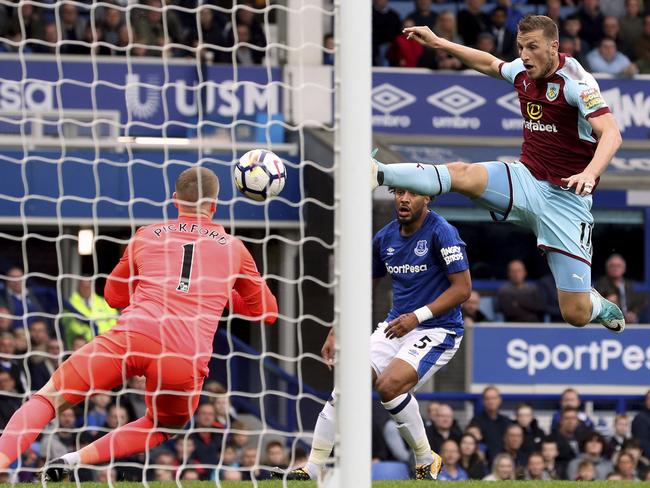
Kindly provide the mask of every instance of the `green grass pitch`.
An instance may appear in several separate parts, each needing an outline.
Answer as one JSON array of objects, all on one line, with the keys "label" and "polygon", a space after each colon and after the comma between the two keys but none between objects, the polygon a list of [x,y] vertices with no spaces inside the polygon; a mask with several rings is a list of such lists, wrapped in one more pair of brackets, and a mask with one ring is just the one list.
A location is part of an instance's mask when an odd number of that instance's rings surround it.
[{"label": "green grass pitch", "polygon": [[[465,482],[440,482],[449,488],[476,488],[480,487],[489,488],[537,487],[552,488],[576,488],[582,486],[590,488],[601,488],[642,486],[638,483],[617,481],[586,482],[564,481],[548,481],[544,482],[528,481],[504,481],[498,482],[469,481]],[[372,484],[373,488],[421,488],[437,482],[415,481],[379,481]],[[215,482],[203,481],[187,481],[182,483],[182,488],[207,488],[216,486]],[[250,482],[221,482],[220,486],[224,488],[248,488],[254,485]],[[294,482],[287,483],[288,488],[316,488],[316,482]],[[257,483],[260,488],[283,488],[282,481],[262,481]],[[150,487],[155,488],[174,488],[178,485],[173,482],[151,482]],[[142,487],[142,483],[124,482],[114,484],[118,488],[137,488]],[[72,488],[77,486],[73,483],[52,483],[47,485],[56,488]],[[81,488],[105,488],[107,484],[97,483],[82,483]],[[22,486],[36,486],[31,483]],[[12,486],[5,484],[0,486],[7,487]]]}]

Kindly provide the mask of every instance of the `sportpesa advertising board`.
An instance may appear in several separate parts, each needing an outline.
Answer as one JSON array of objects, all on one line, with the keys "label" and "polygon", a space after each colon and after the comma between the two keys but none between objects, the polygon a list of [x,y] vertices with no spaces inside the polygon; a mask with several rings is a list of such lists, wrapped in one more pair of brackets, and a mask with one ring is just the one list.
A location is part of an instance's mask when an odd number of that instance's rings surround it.
[{"label": "sportpesa advertising board", "polygon": [[650,326],[629,325],[623,334],[613,334],[595,323],[583,328],[576,328],[566,325],[543,324],[538,325],[492,323],[474,325],[470,333],[469,382],[472,391],[479,392],[487,385],[496,384],[505,392],[516,393],[534,392],[539,393],[557,393],[569,386],[579,387],[582,392],[610,394],[623,393],[642,393],[647,390],[650,376]]}]

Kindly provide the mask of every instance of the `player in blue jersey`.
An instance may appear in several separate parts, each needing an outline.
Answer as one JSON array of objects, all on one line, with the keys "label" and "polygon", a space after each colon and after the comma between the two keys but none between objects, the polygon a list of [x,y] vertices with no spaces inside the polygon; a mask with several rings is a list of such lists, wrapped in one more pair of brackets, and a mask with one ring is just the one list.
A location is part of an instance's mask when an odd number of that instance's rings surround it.
[{"label": "player in blue jersey", "polygon": [[458,162],[445,165],[399,164],[385,165],[373,160],[373,188],[378,184],[409,189],[414,192],[436,195],[452,191],[468,196],[490,211],[494,220],[507,220],[531,228],[537,237],[538,248],[545,253],[556,283],[560,308],[564,319],[570,324],[579,327],[596,320],[613,332],[622,332],[625,326],[624,317],[619,307],[602,297],[591,285],[591,270],[593,217],[591,213],[592,195],[601,176],[621,143],[621,136],[615,119],[601,95],[597,82],[574,58],[558,52],[558,30],[556,24],[547,16],[531,15],[519,21],[517,39],[520,57],[508,64],[488,53],[457,44],[437,36],[427,27],[415,27],[404,29],[409,37],[431,48],[443,50],[480,72],[510,82],[518,93],[523,119],[523,139],[520,161],[512,164],[496,161],[472,164]]},{"label": "player in blue jersey", "polygon": [[[465,247],[456,229],[440,216],[427,208],[431,198],[400,189],[394,189],[397,218],[378,232],[373,239],[373,276],[375,284],[386,275],[390,275],[392,280],[393,303],[386,320],[378,325],[371,337],[371,361],[373,382],[383,405],[395,421],[402,437],[414,451],[416,463],[416,479],[437,479],[442,463],[440,456],[431,450],[416,400],[410,392],[416,390],[452,358],[459,347],[463,336],[463,322],[460,305],[470,297],[471,281]],[[300,480],[315,479],[331,453],[335,438],[334,397],[325,404],[318,418],[308,464],[287,474],[287,479]],[[333,359],[334,337],[331,331],[320,353],[329,363]]]}]

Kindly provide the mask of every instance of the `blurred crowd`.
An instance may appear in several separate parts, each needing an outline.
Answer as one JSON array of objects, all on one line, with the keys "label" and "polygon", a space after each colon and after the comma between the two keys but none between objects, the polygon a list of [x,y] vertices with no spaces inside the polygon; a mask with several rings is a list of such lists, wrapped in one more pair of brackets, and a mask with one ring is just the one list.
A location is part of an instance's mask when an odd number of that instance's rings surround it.
[{"label": "blurred crowd", "polygon": [[[640,412],[633,416],[622,413],[616,415],[612,425],[591,419],[585,412],[578,392],[570,387],[561,394],[558,411],[553,414],[548,428],[542,428],[531,405],[524,403],[518,404],[511,416],[501,411],[502,399],[497,387],[487,387],[482,394],[483,411],[477,413],[464,427],[460,425],[451,406],[444,403],[433,402],[429,404],[425,418],[426,432],[432,449],[440,453],[444,464],[439,480],[444,481],[483,480],[641,480],[650,481],[650,391],[646,392],[644,404]],[[387,414],[381,414],[381,408],[376,408],[374,414],[373,458],[377,461],[409,461],[409,451],[399,436],[393,434],[397,427]]]},{"label": "blurred crowd", "polygon": [[[463,304],[462,309],[466,326],[478,322],[498,321],[513,322],[563,322],[559,306],[555,281],[550,273],[535,282],[527,280],[527,270],[523,261],[516,259],[507,264],[507,282],[499,288],[493,296],[481,296],[478,291],[473,291],[468,301]],[[626,278],[627,263],[622,255],[616,253],[609,256],[605,264],[606,273],[593,283],[594,288],[605,298],[617,304],[623,311],[628,324],[650,324],[650,302],[646,293],[637,291],[632,281]]]},{"label": "blurred crowd", "polygon": [[[468,0],[459,8],[453,3],[448,4],[449,9],[432,8],[433,0],[415,0],[414,10],[402,19],[388,0],[373,0],[373,64],[379,66],[423,67],[433,69],[458,70],[465,69],[461,62],[445,53],[424,48],[401,33],[403,28],[418,25],[428,26],[440,37],[490,53],[505,60],[517,58],[516,34],[518,21],[525,15],[519,7],[527,3],[514,0],[496,0],[495,4],[486,4],[484,0]],[[632,76],[638,73],[650,73],[650,9],[644,14],[642,0],[591,0],[567,1],[563,7],[562,0],[546,0],[544,4],[536,6],[535,13],[547,15],[557,23],[560,35],[560,51],[574,57],[590,71],[620,76]]]},{"label": "blurred crowd", "polygon": [[[111,0],[99,6],[43,0],[43,3],[0,4],[0,51],[33,53],[123,56],[157,56],[198,58],[204,62],[253,65],[262,63],[266,56],[270,33],[275,21],[275,9],[263,10],[270,2],[259,0],[214,0],[204,3],[193,0],[146,0],[135,3]],[[463,64],[445,53],[424,48],[401,33],[403,28],[415,25],[427,25],[440,37],[488,52],[506,60],[517,58],[516,35],[517,23],[528,11],[547,15],[558,23],[560,35],[560,51],[573,56],[592,72],[624,76],[650,72],[650,5],[643,5],[643,0],[498,0],[488,4],[485,0],[469,0],[454,2],[372,0],[373,64],[377,66],[422,67],[432,69],[463,70]],[[334,37],[329,33],[323,39],[323,64],[333,64]],[[411,13],[400,15],[405,3],[412,6]]]}]

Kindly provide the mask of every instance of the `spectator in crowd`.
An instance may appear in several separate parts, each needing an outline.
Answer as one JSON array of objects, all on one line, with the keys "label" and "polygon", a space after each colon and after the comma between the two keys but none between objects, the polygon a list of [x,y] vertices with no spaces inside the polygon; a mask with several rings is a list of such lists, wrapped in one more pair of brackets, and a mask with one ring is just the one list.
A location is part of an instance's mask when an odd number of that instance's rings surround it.
[{"label": "spectator in crowd", "polygon": [[[616,43],[612,40],[604,37],[600,42],[599,47],[589,52],[586,59],[592,72],[597,73],[609,74],[619,76],[630,77],[637,73],[638,69],[630,60],[627,56],[617,50]],[[636,322],[636,320],[627,322]]]},{"label": "spectator in crowd", "polygon": [[648,56],[647,52],[650,52],[650,12],[644,16],[643,21],[643,29],[642,34],[635,43],[636,51],[636,58],[643,58]]},{"label": "spectator in crowd", "polygon": [[482,432],[480,427],[478,424],[470,422],[464,429],[464,434],[469,434],[473,436],[477,440],[478,444],[478,451],[484,460],[487,459],[487,446],[484,441]]},{"label": "spectator in crowd", "polygon": [[80,419],[82,422],[81,426],[86,428],[101,427],[106,424],[108,412],[108,407],[111,402],[111,397],[104,393],[96,393],[89,398],[89,406],[88,413],[84,415],[85,419]]},{"label": "spectator in crowd", "polygon": [[[255,5],[252,0],[242,0],[238,2],[238,8],[235,15],[235,29],[239,32],[238,26],[246,25],[250,34],[250,43],[261,48],[265,47],[267,43],[263,25],[254,11]],[[235,32],[232,22],[227,22],[224,28],[224,38],[227,46],[233,46],[235,42],[234,34]],[[264,50],[255,50],[256,55],[254,60],[255,64],[260,64],[265,54]],[[243,42],[240,38],[238,42]],[[228,57],[228,62],[230,62],[230,57]]]},{"label": "spectator in crowd", "polygon": [[[643,18],[641,14],[640,0],[625,0],[625,15],[619,19],[620,29],[620,39],[626,42],[630,46],[635,46],[642,35],[643,31]],[[637,58],[637,55],[633,55],[632,58]]]},{"label": "spectator in crowd", "polygon": [[[420,66],[432,69],[451,70],[459,70],[464,68],[463,64],[456,58],[439,49],[436,50],[425,47],[423,53],[420,57],[419,62]],[[456,19],[453,13],[447,10],[440,13],[437,18],[433,31],[440,37],[453,42],[462,43],[457,31],[457,26]]]},{"label": "spectator in crowd", "polygon": [[617,49],[630,59],[634,59],[635,54],[632,45],[628,44],[621,36],[619,18],[612,16],[605,16],[603,23],[604,38],[611,39],[616,43]]},{"label": "spectator in crowd", "polygon": [[73,352],[78,350],[88,343],[88,342],[84,336],[78,335],[72,337],[70,349]]},{"label": "spectator in crowd", "polygon": [[545,15],[553,20],[558,27],[561,28],[563,23],[561,9],[562,5],[561,0],[546,0],[546,10]]},{"label": "spectator in crowd", "polygon": [[[636,64],[640,74],[650,74],[650,44],[646,44],[646,51],[641,53],[636,52],[640,55]],[[646,304],[642,309],[640,313],[638,318],[640,323],[650,323],[650,304]]]},{"label": "spectator in crowd", "polygon": [[[20,355],[27,353],[28,349],[28,342],[27,333],[24,328],[14,329],[13,333],[15,345],[15,353]],[[41,357],[37,352],[35,358],[38,360],[42,359]]]},{"label": "spectator in crowd", "polygon": [[[202,50],[200,54],[201,59],[208,63],[212,63],[222,61],[230,62],[230,54],[223,50],[224,43],[223,35],[225,24],[221,15],[208,5],[203,5],[198,14],[199,20],[198,31],[196,25],[190,27],[188,35],[190,44],[196,48],[201,43]],[[218,47],[222,47],[221,51]]]},{"label": "spectator in crowd", "polygon": [[528,457],[525,469],[519,470],[517,478],[523,480],[546,481],[552,479],[545,469],[544,459],[541,453],[537,452],[532,452]]},{"label": "spectator in crowd", "polygon": [[127,380],[127,386],[129,391],[121,396],[121,400],[125,406],[129,409],[130,415],[133,418],[140,418],[145,415],[147,407],[145,398],[146,380],[145,376],[133,376]]},{"label": "spectator in crowd", "polygon": [[499,412],[502,402],[501,396],[497,388],[493,386],[485,387],[482,395],[483,407],[483,411],[474,417],[470,423],[478,425],[483,436],[483,439],[487,447],[487,456],[488,464],[491,464],[497,454],[503,451],[503,440],[507,427],[511,424],[510,420]]},{"label": "spectator in crowd", "polygon": [[[23,28],[24,30],[26,39],[42,39],[44,35],[44,22],[41,14],[41,10],[31,3],[25,3],[20,5],[20,15],[16,11],[14,14],[8,21],[7,32],[10,33],[12,32],[19,35],[22,40]],[[28,52],[31,52],[31,47],[27,45]],[[21,18],[23,24],[21,28]]]},{"label": "spectator in crowd", "polygon": [[56,48],[58,41],[58,33],[56,25],[52,23],[48,23],[44,25],[42,38],[38,40],[43,42],[33,42],[32,46],[32,50],[34,53],[53,54],[57,53]]},{"label": "spectator in crowd", "polygon": [[16,389],[16,382],[13,376],[8,371],[0,369],[0,429],[4,429],[7,423],[15,411],[19,408],[22,403],[21,397]]},{"label": "spectator in crowd", "polygon": [[[267,443],[264,456],[261,461],[262,465],[272,468],[277,467],[285,470],[288,466],[288,463],[285,449],[281,442],[276,440]],[[267,470],[260,470],[259,477],[258,479],[269,479],[273,478],[272,471]]]},{"label": "spectator in crowd", "polygon": [[621,452],[618,456],[616,460],[615,469],[617,474],[621,475],[621,480],[628,481],[639,481],[639,479],[636,472],[634,460],[631,454],[625,452]]},{"label": "spectator in crowd", "polygon": [[557,468],[556,461],[559,454],[557,443],[552,437],[546,437],[542,442],[541,449],[541,453],[544,460],[544,470],[550,479],[555,480],[560,478]]},{"label": "spectator in crowd", "polygon": [[525,282],[527,272],[523,262],[517,259],[510,262],[507,270],[508,282],[500,288],[497,293],[497,299],[498,307],[502,312],[506,321],[513,322],[537,322],[541,321],[544,308],[544,303],[539,289],[533,284]]},{"label": "spectator in crowd", "polygon": [[407,18],[412,20],[415,26],[426,26],[433,30],[436,20],[436,14],[431,10],[432,0],[415,0],[415,10],[408,15]]},{"label": "spectator in crowd", "polygon": [[494,52],[496,48],[495,38],[491,33],[487,32],[483,32],[478,35],[476,45],[476,49],[489,53],[494,55]]},{"label": "spectator in crowd", "polygon": [[[404,67],[410,67],[408,68],[418,67],[420,59],[424,51],[424,47],[419,43],[413,39],[408,39],[406,33],[402,33],[395,37],[389,50],[387,56],[391,66]],[[406,18],[403,22],[403,28],[413,27],[415,24],[412,18]]]},{"label": "spectator in crowd", "polygon": [[204,468],[196,468],[195,465],[199,465],[203,463],[199,458],[196,452],[196,447],[194,438],[183,435],[180,435],[176,440],[174,447],[176,455],[176,460],[179,465],[187,465],[195,467],[197,473],[201,479],[207,479],[207,470]]},{"label": "spectator in crowd", "polygon": [[48,340],[47,346],[47,350],[44,361],[35,361],[35,357],[30,357],[28,361],[28,368],[29,370],[31,383],[30,388],[31,391],[39,391],[49,380],[54,371],[60,366],[60,344],[57,338],[52,338]]},{"label": "spectator in crowd", "polygon": [[582,459],[579,463],[577,469],[577,473],[575,479],[577,481],[596,481],[596,469],[594,465],[590,460],[586,459]]},{"label": "spectator in crowd", "polygon": [[[517,32],[518,26],[519,21],[524,17],[523,13],[517,8],[513,4],[513,0],[497,0],[496,2],[498,6],[503,7],[506,11],[507,15],[506,26],[509,30],[513,32]],[[520,3],[520,0],[516,0],[516,3]]]},{"label": "spectator in crowd", "polygon": [[482,455],[479,450],[478,440],[473,435],[465,433],[461,438],[460,443],[460,456],[459,465],[467,474],[469,479],[478,480],[483,479],[487,474],[487,467]]},{"label": "spectator in crowd", "polygon": [[[549,272],[540,279],[537,283],[538,288],[544,301],[544,315],[552,322],[564,322],[560,310],[557,289],[553,275]],[[576,44],[573,38],[561,37],[559,51],[577,59],[582,65],[582,57],[580,53],[576,51]]]},{"label": "spectator in crowd", "polygon": [[30,353],[37,353],[34,357],[34,361],[44,361],[46,358],[45,354],[47,351],[47,346],[50,339],[48,324],[44,320],[36,319],[29,325],[29,343],[28,345]]},{"label": "spectator in crowd", "polygon": [[605,16],[610,16],[619,17],[623,16],[625,12],[625,8],[624,3],[620,0],[600,0],[600,8],[602,12]]},{"label": "spectator in crowd", "polygon": [[561,479],[568,479],[567,474],[567,469],[569,464],[579,453],[579,441],[576,432],[579,424],[578,411],[575,407],[566,407],[561,414],[557,430],[550,435],[556,442],[558,450],[558,454],[556,461],[557,472]]},{"label": "spectator in crowd", "polygon": [[599,0],[583,0],[581,5],[577,12],[581,24],[580,35],[591,46],[597,45],[603,37],[603,24],[604,16],[600,9],[600,4]]},{"label": "spectator in crowd", "polygon": [[217,464],[219,459],[223,436],[221,432],[216,432],[216,413],[214,405],[210,403],[204,403],[199,405],[196,411],[194,422],[194,426],[195,432],[190,436],[195,439],[196,451],[196,455],[201,462],[207,464]]},{"label": "spectator in crowd", "polygon": [[458,443],[462,436],[462,432],[454,423],[454,417],[452,408],[447,404],[442,403],[438,406],[433,424],[425,430],[432,450],[439,452],[442,445],[445,440],[452,439]]},{"label": "spectator in crowd", "polygon": [[71,3],[62,3],[59,10],[60,26],[60,36],[63,41],[70,41],[62,44],[60,52],[63,54],[87,54],[89,51],[87,47],[77,44],[72,44],[69,42],[80,41],[86,41],[86,34],[87,22],[85,18],[79,14],[77,6]]},{"label": "spectator in crowd", "polygon": [[538,451],[545,434],[538,426],[537,420],[534,416],[532,407],[528,404],[524,403],[520,403],[516,408],[515,413],[515,424],[522,428],[523,434],[523,442],[521,447],[521,451],[527,454]]},{"label": "spectator in crowd", "polygon": [[429,427],[433,425],[435,421],[437,410],[441,403],[435,401],[431,401],[427,406],[427,413],[424,419],[424,423],[425,427]]},{"label": "spectator in crowd", "polygon": [[491,474],[485,477],[484,480],[489,481],[496,481],[515,480],[515,469],[513,461],[509,454],[502,453],[497,455],[494,460]]},{"label": "spectator in crowd", "polygon": [[594,429],[593,421],[581,410],[582,406],[582,401],[577,391],[573,388],[567,388],[561,394],[559,402],[559,409],[553,415],[551,423],[551,431],[556,430],[562,413],[564,409],[570,407],[578,410],[578,414],[579,424],[577,429],[578,433],[578,437],[582,437]]},{"label": "spectator in crowd", "polygon": [[[638,315],[644,305],[645,300],[643,295],[635,291],[632,282],[625,278],[626,268],[626,260],[619,254],[611,254],[606,262],[606,275],[597,281],[596,288],[601,294],[606,295],[613,293],[617,294],[619,298],[619,305],[625,316],[627,323],[638,323]],[[611,43],[609,48],[611,52]]]},{"label": "spectator in crowd", "polygon": [[515,58],[516,48],[516,34],[506,26],[507,16],[507,9],[497,5],[490,14],[490,24],[489,31],[495,39],[495,48],[493,54],[503,60],[510,61]]},{"label": "spectator in crowd", "polygon": [[335,42],[334,37],[330,32],[324,36],[323,45],[324,49],[323,54],[323,65],[334,65],[334,56]]},{"label": "spectator in crowd", "polygon": [[633,438],[624,442],[621,451],[632,456],[637,474],[637,478],[642,479],[647,471],[650,470],[650,461],[647,457],[643,456],[641,445],[641,439]]},{"label": "spectator in crowd", "polygon": [[0,304],[0,334],[7,332],[12,332],[13,328],[13,321],[10,310],[5,306]]},{"label": "spectator in crowd", "polygon": [[617,414],[614,419],[614,432],[607,442],[606,451],[606,457],[611,458],[620,451],[624,442],[630,438],[630,423],[628,415],[624,413],[622,414]]},{"label": "spectator in crowd", "polygon": [[161,56],[164,50],[163,47],[166,43],[183,43],[182,29],[178,18],[173,10],[167,10],[163,12],[163,6],[161,0],[146,0],[143,7],[135,8],[131,10],[131,22],[136,42],[147,45],[146,56]]},{"label": "spectator in crowd", "polygon": [[566,18],[562,26],[561,37],[572,39],[574,42],[575,48],[575,52],[579,53],[580,57],[583,58],[589,51],[591,47],[580,35],[581,27],[581,21],[579,16],[575,13],[566,17]]},{"label": "spectator in crowd", "polygon": [[120,29],[125,25],[124,14],[116,7],[110,7],[106,7],[103,11],[104,15],[98,27],[100,41],[107,44],[99,47],[98,55],[117,55],[118,53],[117,47],[125,47],[120,41]]},{"label": "spectator in crowd", "polygon": [[240,457],[241,479],[247,481],[259,478],[259,470],[255,469],[255,467],[258,463],[258,454],[257,449],[253,447],[243,449]]},{"label": "spectator in crowd", "polygon": [[5,371],[14,379],[16,392],[25,393],[26,379],[23,367],[23,363],[21,360],[10,357],[16,355],[16,341],[14,335],[8,332],[4,332],[0,337],[0,371]]},{"label": "spectator in crowd", "polygon": [[484,313],[480,310],[481,298],[478,291],[473,290],[468,300],[461,305],[461,310],[466,327],[475,323],[488,321]]},{"label": "spectator in crowd", "polygon": [[22,269],[18,267],[12,267],[7,272],[5,297],[4,301],[11,314],[16,317],[13,323],[14,328],[22,327],[24,323],[22,318],[28,314],[32,314],[43,311],[43,308],[31,290],[26,286],[25,281],[24,273]]},{"label": "spectator in crowd", "polygon": [[527,462],[527,455],[522,448],[524,436],[522,428],[516,424],[512,424],[507,427],[503,440],[504,447],[503,452],[511,456],[515,465],[515,469],[524,468]]},{"label": "spectator in crowd", "polygon": [[50,432],[44,434],[41,438],[40,445],[41,455],[49,459],[54,459],[59,458],[65,454],[72,451],[77,448],[77,436],[75,431],[76,421],[75,409],[67,409],[67,410],[59,412],[57,417],[52,421]]},{"label": "spectator in crowd", "polygon": [[461,458],[459,445],[454,439],[448,439],[443,442],[439,452],[442,458],[443,466],[437,478],[440,481],[464,481],[469,479],[468,473],[459,465],[460,458]]},{"label": "spectator in crowd", "polygon": [[466,0],[466,8],[458,13],[457,19],[458,31],[465,45],[470,46],[476,46],[479,34],[487,31],[489,23],[488,16],[481,10],[486,0]]},{"label": "spectator in crowd", "polygon": [[595,470],[595,479],[600,480],[605,480],[608,473],[612,471],[613,467],[611,462],[604,457],[605,449],[605,440],[598,432],[592,432],[580,440],[580,448],[581,454],[570,462],[567,469],[567,477],[571,480],[576,480],[578,476],[579,467],[582,461],[589,461],[593,466]]},{"label": "spectator in crowd", "polygon": [[72,338],[79,336],[83,337],[87,342],[97,335],[105,333],[113,327],[117,322],[118,312],[109,306],[103,297],[95,293],[93,279],[89,275],[78,280],[77,286],[77,290],[70,295],[68,302],[88,321],[83,321],[76,318],[71,318],[66,321],[64,327],[67,347],[71,348],[72,344]]},{"label": "spectator in crowd", "polygon": [[383,66],[387,65],[386,54],[392,42],[401,32],[402,23],[398,13],[394,10],[390,8],[388,0],[373,0],[372,17],[372,52],[373,66]]}]

